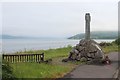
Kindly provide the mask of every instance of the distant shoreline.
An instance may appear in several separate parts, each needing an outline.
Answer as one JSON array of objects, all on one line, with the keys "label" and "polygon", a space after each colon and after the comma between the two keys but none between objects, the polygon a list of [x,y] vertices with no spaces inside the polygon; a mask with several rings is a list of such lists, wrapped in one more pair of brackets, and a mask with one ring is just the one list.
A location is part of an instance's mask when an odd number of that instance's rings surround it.
[{"label": "distant shoreline", "polygon": [[[65,39],[61,40],[45,40],[47,41],[41,40],[41,42],[38,38],[38,40],[34,39],[36,40],[32,40],[26,39],[28,40],[24,39],[23,40],[19,39],[21,40],[17,39],[18,40],[14,39],[10,39],[12,40],[6,39],[4,42],[4,44],[2,44],[2,49],[3,47],[2,52],[3,53],[10,54],[14,54],[14,53],[26,51],[35,50],[45,50],[54,49],[66,47],[69,45],[72,46],[74,46],[79,43],[80,40],[79,39],[77,40],[71,40],[67,39],[63,40]],[[94,39],[95,41],[99,43],[102,42],[111,42],[115,40],[116,39]]]},{"label": "distant shoreline", "polygon": [[[92,31],[90,34],[91,39],[114,39],[118,38],[118,33],[120,32],[116,31]],[[69,39],[79,39],[84,38],[85,34],[86,33],[79,33],[81,34],[77,34],[70,37],[67,38]]]}]

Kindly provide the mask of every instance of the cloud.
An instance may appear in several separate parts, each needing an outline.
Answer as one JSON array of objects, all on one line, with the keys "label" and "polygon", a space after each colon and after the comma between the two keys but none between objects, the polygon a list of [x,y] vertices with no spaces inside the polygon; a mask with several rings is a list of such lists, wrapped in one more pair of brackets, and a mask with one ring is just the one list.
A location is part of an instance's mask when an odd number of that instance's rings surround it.
[{"label": "cloud", "polygon": [[7,3],[3,3],[2,9],[3,16],[2,14],[3,20],[2,18],[3,26],[3,33],[13,35],[21,35],[30,36],[55,37],[64,37],[73,35],[79,33],[84,32],[84,28],[85,22],[84,17],[86,12],[90,12],[92,17],[91,26],[91,30],[117,30],[117,7],[116,3],[95,3],[73,2],[15,2],[9,2]]}]

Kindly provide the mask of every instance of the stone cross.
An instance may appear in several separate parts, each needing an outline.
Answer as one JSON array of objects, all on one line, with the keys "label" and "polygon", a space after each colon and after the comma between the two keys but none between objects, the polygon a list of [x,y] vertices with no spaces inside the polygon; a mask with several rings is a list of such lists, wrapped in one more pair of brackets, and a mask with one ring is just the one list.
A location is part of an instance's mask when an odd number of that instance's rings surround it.
[{"label": "stone cross", "polygon": [[85,18],[86,23],[85,24],[85,39],[88,40],[90,39],[90,24],[91,18],[89,13],[86,13]]}]

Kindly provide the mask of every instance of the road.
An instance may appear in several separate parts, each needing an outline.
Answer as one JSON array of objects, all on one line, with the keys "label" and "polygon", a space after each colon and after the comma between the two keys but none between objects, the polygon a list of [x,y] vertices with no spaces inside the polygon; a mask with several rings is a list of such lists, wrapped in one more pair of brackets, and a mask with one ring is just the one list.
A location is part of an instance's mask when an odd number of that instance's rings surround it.
[{"label": "road", "polygon": [[116,71],[118,67],[118,52],[113,52],[108,54],[109,57],[112,62],[110,65],[92,65],[94,64],[88,65],[79,65],[78,67],[68,74],[63,77],[66,78],[113,78],[115,75]]}]

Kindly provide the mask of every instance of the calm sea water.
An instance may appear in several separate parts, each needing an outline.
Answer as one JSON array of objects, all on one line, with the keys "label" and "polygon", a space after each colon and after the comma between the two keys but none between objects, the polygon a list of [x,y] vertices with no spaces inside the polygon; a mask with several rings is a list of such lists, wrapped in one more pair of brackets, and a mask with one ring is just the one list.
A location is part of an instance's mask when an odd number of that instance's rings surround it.
[{"label": "calm sea water", "polygon": [[[1,47],[0,48],[2,53],[5,53],[3,52],[8,53],[13,53],[18,51],[31,50],[38,50],[45,49],[43,50],[57,48],[69,46],[68,45],[74,46],[79,43],[80,40],[76,40],[62,39],[2,39],[4,40],[0,40],[0,45]],[[98,40],[94,40],[98,42],[98,43],[103,42],[111,42],[115,40],[113,39],[107,39],[109,40],[103,39],[96,39]]]}]

